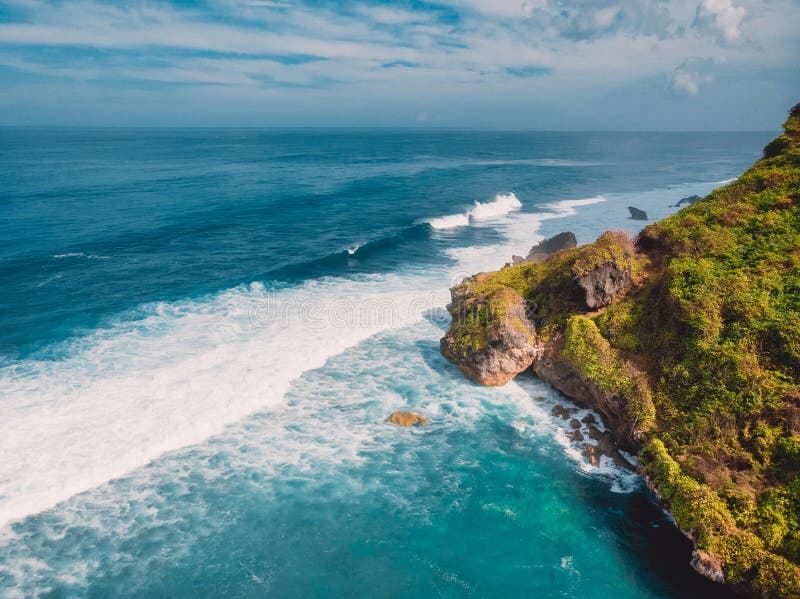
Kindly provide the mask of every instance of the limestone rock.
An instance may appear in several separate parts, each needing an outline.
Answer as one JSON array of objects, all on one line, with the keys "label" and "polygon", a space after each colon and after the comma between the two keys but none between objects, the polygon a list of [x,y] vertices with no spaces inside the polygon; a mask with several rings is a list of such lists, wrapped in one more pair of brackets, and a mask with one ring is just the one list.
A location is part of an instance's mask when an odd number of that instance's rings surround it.
[{"label": "limestone rock", "polygon": [[610,231],[603,234],[593,245],[588,247],[572,268],[577,284],[584,290],[586,304],[590,310],[606,306],[618,295],[630,287],[633,280],[634,257],[635,253],[633,242],[627,235],[621,232]]},{"label": "limestone rock", "polygon": [[502,385],[508,382],[515,376],[529,367],[538,353],[534,327],[527,317],[525,301],[519,293],[509,288],[498,289],[484,297],[472,297],[464,287],[458,286],[452,290],[452,302],[449,308],[453,316],[453,324],[441,341],[441,351],[444,356],[458,365],[466,376],[479,384],[491,386]]},{"label": "limestone rock", "polygon": [[427,418],[417,413],[409,411],[394,411],[385,421],[399,426],[406,427],[429,424]]},{"label": "limestone rock", "polygon": [[690,563],[693,569],[700,574],[718,583],[723,583],[725,578],[720,559],[701,550],[695,549],[692,554]]},{"label": "limestone rock", "polygon": [[608,305],[614,298],[631,285],[632,275],[630,268],[611,262],[607,262],[597,266],[589,272],[577,277],[578,285],[585,291],[586,303],[590,310]]}]

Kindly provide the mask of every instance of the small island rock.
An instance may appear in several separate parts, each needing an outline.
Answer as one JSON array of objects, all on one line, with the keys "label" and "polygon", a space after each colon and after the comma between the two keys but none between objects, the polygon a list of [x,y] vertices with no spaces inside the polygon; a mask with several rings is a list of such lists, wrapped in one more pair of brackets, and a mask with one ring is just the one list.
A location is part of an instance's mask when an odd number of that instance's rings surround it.
[{"label": "small island rock", "polygon": [[646,212],[637,208],[633,207],[628,207],[630,214],[630,219],[635,220],[648,220],[648,216]]},{"label": "small island rock", "polygon": [[429,424],[427,418],[417,413],[409,411],[394,411],[389,417],[385,419],[385,422],[391,423],[399,426],[406,427]]}]

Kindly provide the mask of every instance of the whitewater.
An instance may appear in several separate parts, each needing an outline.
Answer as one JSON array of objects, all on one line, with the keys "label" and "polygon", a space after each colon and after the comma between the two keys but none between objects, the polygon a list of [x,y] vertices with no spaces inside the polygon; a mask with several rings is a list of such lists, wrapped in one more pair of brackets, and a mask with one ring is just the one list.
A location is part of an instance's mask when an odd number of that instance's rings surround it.
[{"label": "whitewater", "polygon": [[[413,325],[432,312],[442,314],[449,297],[448,288],[476,271],[502,266],[502,259],[531,245],[540,221],[574,214],[576,207],[605,201],[600,197],[556,203],[550,212],[494,223],[507,231],[507,243],[497,247],[453,249],[456,266],[449,270],[420,274],[363,276],[344,279],[329,277],[294,287],[267,289],[262,282],[240,286],[205,299],[143,306],[138,310],[144,317],[126,321],[69,343],[67,359],[56,361],[27,361],[0,369],[0,418],[5,424],[5,433],[0,440],[0,454],[13,458],[0,461],[0,524],[42,511],[69,497],[125,474],[166,452],[202,441],[256,410],[278,405],[292,382],[304,372],[322,366],[327,359],[383,330]],[[506,214],[509,210],[482,211],[481,220]],[[521,205],[514,195],[501,196]]]},{"label": "whitewater", "polygon": [[[169,451],[201,442],[257,410],[278,407],[294,379],[381,331],[410,326],[429,316],[447,322],[445,307],[449,299],[449,287],[476,272],[499,268],[514,254],[523,254],[542,237],[537,231],[544,221],[572,216],[579,208],[606,202],[605,196],[556,202],[537,214],[509,215],[523,206],[514,193],[498,194],[492,202],[478,203],[467,213],[472,224],[501,230],[505,242],[497,245],[455,248],[446,251],[456,263],[448,269],[430,269],[423,273],[320,278],[301,285],[269,287],[260,282],[242,285],[203,299],[144,305],[114,325],[68,343],[59,351],[68,357],[55,361],[26,361],[0,369],[0,417],[6,426],[0,442],[0,454],[14,458],[0,461],[0,524],[40,512],[72,496],[123,475]],[[434,224],[451,217],[430,218],[433,229],[444,228]],[[663,191],[649,192],[661,199]]]}]

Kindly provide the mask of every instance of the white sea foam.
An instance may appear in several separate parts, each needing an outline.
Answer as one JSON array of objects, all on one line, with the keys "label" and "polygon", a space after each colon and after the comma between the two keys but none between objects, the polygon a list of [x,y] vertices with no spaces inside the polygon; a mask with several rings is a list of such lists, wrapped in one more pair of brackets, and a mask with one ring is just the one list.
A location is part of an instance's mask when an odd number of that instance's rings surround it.
[{"label": "white sea foam", "polygon": [[[443,307],[449,299],[448,287],[460,273],[471,274],[486,265],[495,269],[511,256],[508,251],[530,243],[543,219],[571,214],[577,206],[600,199],[556,203],[549,214],[521,215],[500,225],[509,242],[480,251],[467,248],[454,252],[459,262],[451,271],[320,279],[295,287],[271,291],[260,284],[238,287],[200,300],[150,305],[111,326],[99,329],[65,349],[66,359],[55,361],[23,360],[0,369],[0,419],[4,424],[4,434],[0,436],[0,524],[42,511],[74,495],[125,474],[171,450],[198,443],[257,410],[280,405],[291,381],[379,331],[420,321],[430,309]],[[495,202],[494,214],[514,209],[519,200],[511,194]]]},{"label": "white sea foam", "polygon": [[70,252],[66,253],[56,254],[52,256],[55,259],[79,258],[94,259],[110,259],[110,256],[105,255],[91,254],[87,254],[83,252]]},{"label": "white sea foam", "polygon": [[431,281],[423,276],[366,276],[357,280],[327,279],[272,293],[259,285],[233,289],[202,301],[155,305],[144,320],[129,320],[109,329],[100,329],[74,345],[64,361],[25,361],[0,369],[0,419],[5,425],[0,441],[0,524],[34,513],[142,465],[169,450],[201,441],[255,410],[280,402],[291,382],[303,372],[323,365],[326,360],[383,329],[418,322],[430,306],[447,303],[446,280],[441,281],[439,296],[430,295]]},{"label": "white sea foam", "polygon": [[[616,463],[611,456],[601,455],[597,464],[591,464],[584,451],[587,446],[597,446],[598,442],[594,436],[598,433],[602,434],[608,432],[599,414],[592,410],[578,407],[541,381],[519,378],[513,381],[533,399],[530,414],[537,425],[522,427],[519,421],[514,424],[515,428],[522,433],[527,433],[530,427],[536,434],[548,436],[560,445],[565,455],[577,465],[577,471],[584,475],[605,481],[613,493],[630,493],[641,488],[642,482],[638,474],[633,470],[634,464],[628,467]],[[555,416],[553,408],[557,406],[569,412],[569,416],[565,418]],[[627,454],[620,456],[627,459]]]},{"label": "white sea foam", "polygon": [[476,201],[473,207],[469,212],[470,219],[485,219],[503,215],[521,208],[522,204],[513,192],[506,194],[497,194],[492,202],[482,203]]},{"label": "white sea foam", "polygon": [[469,225],[469,217],[467,213],[459,214],[450,215],[429,219],[427,222],[435,229],[447,229]]},{"label": "white sea foam", "polygon": [[426,221],[432,227],[436,229],[446,229],[464,226],[468,226],[473,220],[483,220],[505,215],[522,207],[522,204],[513,192],[506,194],[497,194],[491,202],[484,203],[476,201],[470,209],[463,213],[456,214],[433,218]]}]

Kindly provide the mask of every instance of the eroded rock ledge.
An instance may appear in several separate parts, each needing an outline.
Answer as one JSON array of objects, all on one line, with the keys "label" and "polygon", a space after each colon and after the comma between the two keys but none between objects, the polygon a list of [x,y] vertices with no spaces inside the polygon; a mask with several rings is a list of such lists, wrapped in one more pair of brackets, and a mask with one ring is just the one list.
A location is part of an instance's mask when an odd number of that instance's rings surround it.
[{"label": "eroded rock ledge", "polygon": [[[599,335],[592,321],[582,316],[595,308],[608,305],[643,277],[645,259],[636,254],[633,240],[623,233],[611,231],[602,235],[596,243],[578,248],[569,247],[556,253],[548,261],[517,264],[493,273],[481,273],[465,280],[451,290],[452,301],[448,307],[454,322],[440,343],[443,355],[458,365],[467,377],[483,385],[503,385],[523,371],[531,369],[541,378],[566,395],[600,412],[608,423],[620,448],[633,449],[653,420],[652,399],[632,365],[623,365],[621,356]],[[624,373],[609,384],[604,375],[618,368]],[[547,245],[547,240],[531,251]]]}]

